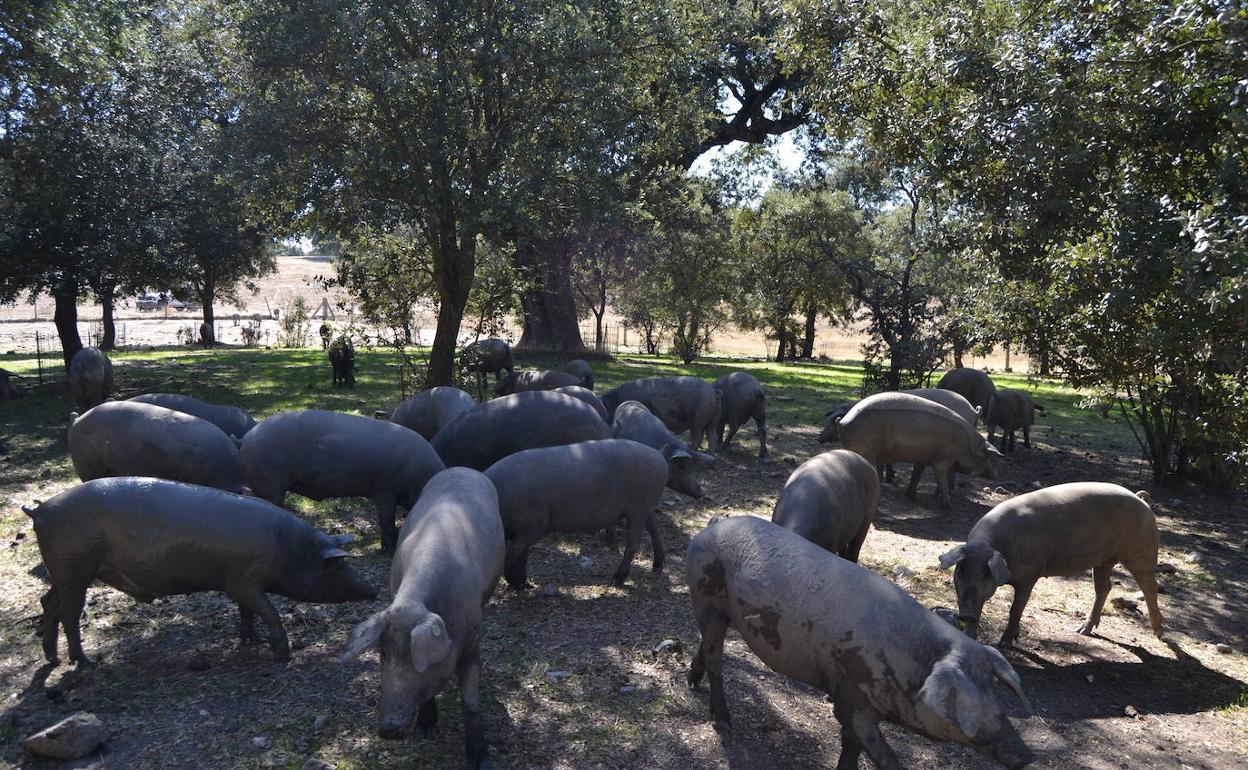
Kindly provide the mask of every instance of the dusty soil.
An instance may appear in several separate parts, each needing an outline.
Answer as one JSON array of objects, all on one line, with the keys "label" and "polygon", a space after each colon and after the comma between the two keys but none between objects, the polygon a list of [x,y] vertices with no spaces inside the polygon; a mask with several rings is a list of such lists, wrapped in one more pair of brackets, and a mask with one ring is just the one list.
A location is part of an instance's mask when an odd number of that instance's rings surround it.
[{"label": "dusty soil", "polygon": [[[670,556],[666,573],[651,574],[646,539],[625,589],[607,585],[620,553],[594,536],[544,540],[530,558],[530,580],[558,588],[553,599],[499,589],[486,609],[483,685],[484,720],[495,764],[502,768],[779,768],[835,766],[840,730],[823,695],[766,669],[730,631],[725,676],[735,732],[722,737],[710,727],[706,688],[690,692],[683,681],[698,635],[689,612],[682,557],[689,539],[714,516],[768,515],[788,472],[818,449],[814,424],[774,424],[772,461],[757,461],[754,431],[748,428],[706,475],[707,498],[693,502],[670,493],[662,509],[662,531]],[[334,662],[352,625],[386,605],[386,593],[374,604],[310,605],[277,600],[295,648],[291,664],[276,664],[266,648],[239,646],[234,607],[220,596],[174,597],[145,606],[109,588],[92,588],[84,631],[85,648],[103,658],[101,665],[85,670],[43,664],[33,621],[42,587],[37,547],[25,519],[6,516],[0,569],[0,765],[29,767],[168,768],[298,767],[315,755],[341,768],[460,767],[463,741],[454,687],[441,694],[442,732],[432,741],[386,741],[375,736],[377,668],[375,653],[345,667]],[[1027,717],[1016,704],[1010,709],[1040,768],[1243,768],[1248,761],[1248,603],[1244,500],[1181,487],[1160,493],[1155,505],[1163,535],[1163,610],[1171,645],[1151,636],[1130,576],[1120,572],[1096,637],[1074,634],[1092,600],[1091,577],[1043,580],[1032,595],[1017,650],[1009,654],[1037,711]],[[1010,493],[984,490],[1088,479],[1116,481],[1135,489],[1144,486],[1140,463],[1083,435],[1039,428],[1032,444],[998,465],[997,481],[963,480],[951,511],[937,509],[930,476],[914,503],[902,496],[907,469],[884,491],[879,520],[863,548],[863,563],[897,581],[930,607],[953,605],[950,576],[936,569],[936,557],[963,537],[975,520]],[[40,762],[23,756],[17,740],[79,709],[102,717],[115,735],[104,752],[76,763]],[[364,533],[356,565],[385,586],[389,563],[378,554],[371,515],[362,500],[318,508],[299,500],[300,511],[328,530]],[[966,749],[886,727],[887,738],[907,768],[992,767],[989,761]],[[38,479],[34,466],[4,487],[11,504],[52,494],[69,482]],[[1004,589],[987,607],[985,638],[995,639],[1002,629],[1010,592]],[[679,642],[675,652],[652,652],[665,638]]]}]

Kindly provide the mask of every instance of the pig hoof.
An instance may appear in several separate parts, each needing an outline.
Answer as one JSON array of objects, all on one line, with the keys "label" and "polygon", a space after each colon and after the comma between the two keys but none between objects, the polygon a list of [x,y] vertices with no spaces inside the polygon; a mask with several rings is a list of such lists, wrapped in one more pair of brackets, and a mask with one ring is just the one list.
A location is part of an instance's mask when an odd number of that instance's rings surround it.
[{"label": "pig hoof", "polygon": [[715,720],[713,726],[716,732],[722,735],[731,735],[732,731],[732,727],[730,722],[726,720]]},{"label": "pig hoof", "polygon": [[1093,636],[1094,634],[1095,627],[1088,623],[1085,623],[1078,628],[1077,631],[1078,634],[1086,636]]},{"label": "pig hoof", "polygon": [[80,656],[76,656],[72,658],[71,662],[81,669],[87,669],[95,667],[96,662],[91,660],[88,656],[84,655]]}]

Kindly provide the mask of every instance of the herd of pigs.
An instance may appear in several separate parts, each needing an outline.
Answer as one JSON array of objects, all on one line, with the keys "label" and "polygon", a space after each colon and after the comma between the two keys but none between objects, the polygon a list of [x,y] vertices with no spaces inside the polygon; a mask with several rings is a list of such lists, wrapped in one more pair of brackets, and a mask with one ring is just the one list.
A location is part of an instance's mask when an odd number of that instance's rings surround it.
[{"label": "herd of pigs", "polygon": [[[655,572],[665,564],[656,511],[665,486],[697,498],[699,469],[752,418],[763,458],[767,455],[764,390],[753,376],[738,371],[712,383],[690,376],[637,379],[595,396],[592,368],[578,359],[559,371],[517,372],[507,343],[485,339],[466,349],[460,365],[479,378],[493,373],[498,397],[481,403],[457,388],[435,387],[399,404],[389,421],[330,411],[294,411],[255,421],[243,410],[167,393],[111,401],[111,365],[100,351],[87,347],[71,361],[71,389],[80,409],[69,431],[69,455],[82,482],[29,510],[52,588],[42,596],[42,641],[46,658],[58,664],[58,629],[63,628],[72,662],[89,665],[78,629],[87,589],[96,579],[143,601],[171,594],[221,590],[239,606],[241,639],[257,643],[256,615],[266,623],[273,656],[289,659],[287,635],[267,593],[315,603],[376,599],[377,592],[347,564],[349,535],[329,536],[281,507],[290,491],[314,499],[365,497],[375,501],[382,549],[393,552],[389,604],[351,632],[343,662],[374,648],[380,652],[380,735],[429,735],[437,723],[436,694],[457,675],[469,766],[489,766],[478,697],[479,643],[485,605],[501,576],[517,591],[527,588],[527,551],[545,534],[627,531],[614,583],[625,583],[644,528],[651,540]],[[730,625],[768,667],[826,692],[842,727],[840,768],[854,768],[863,751],[880,769],[901,767],[877,726],[883,719],[934,739],[965,744],[1013,769],[1033,760],[998,700],[998,681],[1026,705],[1020,679],[999,650],[975,641],[982,607],[1002,584],[1015,590],[1001,646],[1017,639],[1022,612],[1039,577],[1094,572],[1095,599],[1081,634],[1097,627],[1116,563],[1130,571],[1144,593],[1154,634],[1162,635],[1155,577],[1159,533],[1146,495],[1098,481],[1062,484],[1014,497],[990,510],[939,563],[955,568],[953,580],[965,633],[857,561],[876,515],[882,472],[893,463],[911,463],[910,497],[926,467],[934,468],[940,503],[947,506],[957,471],[989,477],[995,427],[1010,450],[1019,427],[1027,444],[1036,406],[1024,392],[997,390],[984,372],[955,368],[935,388],[879,394],[834,409],[819,441],[838,439],[845,447],[815,455],[790,474],[769,521],[749,516],[716,520],[691,539],[686,560],[690,599],[702,640],[687,677],[692,688],[706,675],[716,729],[731,729],[722,676],[724,636]]]}]

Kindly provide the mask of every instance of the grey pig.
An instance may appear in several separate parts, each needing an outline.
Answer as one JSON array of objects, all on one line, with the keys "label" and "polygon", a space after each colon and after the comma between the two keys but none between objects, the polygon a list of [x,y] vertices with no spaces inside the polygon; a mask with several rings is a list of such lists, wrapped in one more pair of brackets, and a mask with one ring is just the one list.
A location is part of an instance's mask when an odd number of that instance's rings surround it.
[{"label": "grey pig", "polygon": [[167,595],[222,591],[239,606],[241,636],[245,644],[259,642],[253,622],[257,614],[269,626],[269,645],[277,660],[289,660],[289,644],[279,615],[265,594],[274,593],[297,601],[334,602],[373,600],[378,593],[345,562],[349,554],[339,547],[352,538],[325,534],[284,510],[262,500],[195,485],[144,477],[127,477],[94,480],[68,489],[26,513],[33,518],[36,537],[52,586],[41,599],[43,652],[48,661],[57,665],[58,622],[65,630],[71,662],[91,664],[82,648],[79,625],[88,586],[96,579],[145,603]]},{"label": "grey pig", "polygon": [[563,371],[551,370],[529,371],[511,372],[504,378],[497,382],[495,389],[495,396],[508,395],[512,393],[519,392],[542,390],[554,390],[561,387],[575,385],[581,385],[582,380],[577,376]]},{"label": "grey pig", "polygon": [[590,390],[584,387],[576,385],[571,385],[556,388],[554,392],[560,393],[571,396],[588,404],[596,411],[604,422],[607,422],[607,415],[605,407],[597,395]]},{"label": "grey pig", "polygon": [[[952,391],[938,388],[916,388],[902,390],[898,392],[922,398],[949,408],[973,426],[977,423],[981,411],[972,405],[960,394]],[[838,418],[843,418],[858,401],[842,402],[824,415],[829,419],[818,439],[819,443],[829,443],[838,439]]]},{"label": "grey pig", "polygon": [[839,423],[839,432],[844,447],[860,454],[878,467],[895,462],[911,462],[914,466],[906,495],[913,499],[923,470],[929,465],[935,468],[940,503],[945,507],[951,506],[949,487],[950,471],[954,469],[992,479],[989,454],[999,454],[973,427],[951,410],[926,399],[900,393],[880,393],[861,400]]},{"label": "grey pig", "polygon": [[986,418],[988,409],[992,399],[996,392],[996,388],[987,373],[976,369],[958,367],[952,369],[944,374],[938,384],[938,388],[953,391],[963,396],[973,406],[978,408],[981,420]]},{"label": "grey pig", "polygon": [[1132,574],[1143,593],[1154,634],[1160,638],[1164,632],[1157,600],[1158,586],[1155,578],[1159,541],[1155,517],[1143,493],[1133,493],[1113,483],[1079,482],[1057,485],[1018,496],[996,506],[975,524],[965,542],[939,557],[942,570],[955,565],[954,582],[961,618],[969,636],[976,639],[983,606],[1001,585],[1009,584],[1015,588],[1008,623],[999,645],[1008,646],[1018,639],[1021,617],[1036,582],[1042,577],[1078,575],[1092,568],[1096,597],[1086,621],[1077,632],[1091,636],[1099,622],[1102,608],[1110,590],[1113,565],[1120,563]]},{"label": "grey pig", "polygon": [[396,541],[395,508],[409,509],[429,479],[445,467],[428,442],[415,432],[395,424],[362,416],[328,411],[309,410],[283,413],[267,418],[245,436],[240,450],[243,473],[254,494],[282,506],[288,491],[316,500],[346,497],[369,497],[376,504],[382,549],[393,550]]},{"label": "grey pig", "polygon": [[885,720],[929,738],[964,744],[1010,768],[1022,768],[1034,758],[1004,713],[993,683],[999,679],[1027,706],[1018,675],[998,651],[972,641],[882,576],[831,554],[793,533],[757,517],[743,516],[717,521],[692,538],[686,560],[690,598],[702,640],[687,677],[692,688],[709,672],[711,710],[718,730],[731,730],[722,676],[724,636],[729,626],[736,628],[745,643],[768,667],[827,693],[841,727],[841,752],[837,770],[853,770],[864,750],[878,769],[900,770],[902,764],[882,736],[878,723]]},{"label": "grey pig", "polygon": [[585,441],[609,438],[610,430],[590,405],[569,395],[547,391],[527,391],[487,401],[462,414],[447,425],[433,438],[432,445],[448,467],[461,466],[484,470],[508,455],[530,448],[570,444]]},{"label": "grey pig", "polygon": [[843,449],[825,452],[806,461],[790,475],[775,505],[771,520],[830,552],[856,563],[863,543],[876,516],[880,488],[878,475],[874,467],[857,453]]},{"label": "grey pig", "polygon": [[580,359],[573,359],[560,368],[564,372],[570,373],[581,379],[580,385],[585,388],[592,391],[594,387],[594,374],[592,369],[588,363]]},{"label": "grey pig", "polygon": [[99,405],[74,420],[68,435],[69,454],[78,477],[84,481],[107,477],[148,476],[203,485],[240,493],[246,492],[238,447],[235,440],[209,421],[178,411],[147,403],[131,401],[111,401]]},{"label": "grey pig", "polygon": [[497,381],[500,377],[503,370],[510,372],[514,371],[514,363],[511,345],[497,337],[479,340],[464,347],[459,358],[461,371],[475,373],[479,378],[490,373],[494,373]]},{"label": "grey pig", "polygon": [[626,401],[616,409],[612,432],[613,438],[633,440],[660,451],[667,462],[668,472],[666,485],[672,489],[695,498],[701,498],[704,492],[697,478],[697,465],[714,463],[713,456],[695,450],[691,450],[642,404],[636,401]]},{"label": "grey pig", "polygon": [[415,431],[427,440],[431,440],[439,430],[460,414],[476,406],[476,402],[470,394],[458,388],[447,386],[438,386],[408,398],[395,409],[390,421]]},{"label": "grey pig", "polygon": [[998,389],[988,409],[988,414],[985,420],[988,428],[988,439],[991,443],[996,428],[1000,427],[1002,431],[1001,449],[1006,450],[1008,436],[1008,451],[1013,452],[1014,448],[1016,430],[1021,428],[1023,433],[1024,446],[1030,449],[1030,429],[1034,422],[1036,411],[1044,412],[1045,408],[1032,400],[1029,394],[1023,391],[1002,388]]},{"label": "grey pig", "polygon": [[113,371],[111,362],[105,353],[94,347],[84,347],[71,358],[69,369],[69,379],[72,398],[80,411],[84,412],[104,402],[110,395],[114,386]]},{"label": "grey pig", "polygon": [[750,418],[754,419],[760,442],[759,458],[767,457],[766,434],[766,415],[765,396],[762,386],[756,378],[746,372],[738,371],[720,378],[714,384],[715,389],[721,393],[721,409],[715,432],[720,445],[726,447],[730,444],[738,429]]},{"label": "grey pig", "polygon": [[394,740],[406,736],[415,718],[415,734],[422,738],[433,737],[437,728],[436,695],[457,673],[469,768],[490,768],[479,706],[480,642],[483,607],[493,592],[503,568],[505,546],[497,496],[492,484],[478,471],[453,467],[432,478],[404,523],[390,573],[391,604],[355,627],[339,662],[351,661],[368,649],[378,648],[381,660],[378,735]]},{"label": "grey pig", "polygon": [[616,387],[601,396],[609,418],[613,421],[616,408],[625,401],[634,400],[641,403],[671,430],[678,433],[688,430],[692,433],[690,445],[694,450],[700,448],[703,437],[707,438],[709,453],[715,454],[718,447],[718,437],[715,431],[721,408],[721,395],[712,385],[697,377],[677,376],[634,380]]},{"label": "grey pig", "polygon": [[527,450],[508,456],[485,471],[498,490],[500,512],[509,543],[504,573],[511,588],[521,589],[526,586],[528,549],[548,532],[595,532],[613,525],[622,518],[627,524],[627,536],[623,557],[612,579],[616,585],[624,585],[644,527],[650,535],[653,551],[653,571],[661,572],[666,557],[654,514],[667,479],[667,466],[661,453],[634,441],[614,439]]},{"label": "grey pig", "polygon": [[208,403],[197,398],[185,395],[161,393],[149,393],[130,398],[129,401],[156,405],[204,419],[212,423],[228,435],[241,439],[248,431],[256,425],[256,420],[244,410],[238,407]]}]

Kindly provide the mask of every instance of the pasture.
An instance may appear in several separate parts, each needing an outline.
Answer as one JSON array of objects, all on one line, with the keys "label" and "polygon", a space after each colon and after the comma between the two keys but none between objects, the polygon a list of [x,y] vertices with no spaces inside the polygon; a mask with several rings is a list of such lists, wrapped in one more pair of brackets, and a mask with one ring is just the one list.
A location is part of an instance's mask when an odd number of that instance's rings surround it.
[{"label": "pasture", "polygon": [[[146,606],[108,587],[90,590],[83,644],[102,664],[88,671],[43,663],[35,623],[42,583],[39,551],[21,505],[47,498],[76,481],[66,453],[68,385],[53,382],[0,407],[0,711],[0,765],[17,767],[198,768],[302,767],[313,756],[338,768],[455,767],[462,763],[462,732],[454,687],[441,693],[441,732],[433,740],[386,741],[376,736],[377,655],[344,666],[335,661],[353,624],[386,605],[389,559],[380,552],[371,504],[363,500],[315,502],[291,496],[295,511],[329,533],[356,533],[354,562],[382,591],[376,602],[318,606],[275,599],[295,649],[290,664],[275,664],[267,648],[239,646],[234,606],[220,594],[171,597]],[[688,605],[682,558],[689,539],[715,516],[768,516],[792,468],[815,453],[823,413],[856,395],[862,372],[856,365],[715,360],[680,368],[664,358],[629,357],[594,364],[599,392],[635,378],[685,372],[711,380],[737,368],[751,371],[766,387],[772,458],[759,462],[752,422],[702,477],[708,496],[695,501],[667,491],[659,519],[670,557],[664,574],[651,574],[647,539],[624,589],[609,584],[620,549],[594,536],[543,539],[530,554],[529,580],[544,588],[519,595],[500,585],[485,613],[482,686],[484,721],[494,763],[499,768],[750,768],[832,767],[839,752],[839,728],[824,697],[765,668],[730,631],[724,677],[735,730],[723,737],[712,729],[705,686],[690,692],[684,678],[699,638]],[[1120,569],[1097,636],[1075,635],[1094,595],[1090,577],[1041,580],[1024,617],[1022,639],[1008,656],[1036,710],[1028,717],[1012,704],[1020,732],[1045,768],[1169,767],[1237,768],[1248,759],[1248,526],[1243,495],[1215,496],[1195,487],[1170,487],[1153,492],[1162,538],[1162,605],[1170,644],[1152,637],[1133,580]],[[862,561],[933,607],[954,607],[951,579],[935,563],[991,506],[1038,484],[1098,479],[1146,489],[1147,467],[1121,418],[1081,407],[1082,396],[1056,381],[993,374],[996,384],[1028,389],[1048,409],[1032,432],[1032,446],[996,462],[996,480],[961,478],[951,511],[937,508],[930,474],[913,502],[902,496],[908,468],[883,490],[879,518],[863,549]],[[113,354],[119,398],[155,391],[187,393],[249,409],[257,418],[301,407],[388,413],[399,400],[389,354],[360,350],[355,390],[331,389],[329,368],[320,350],[160,349]],[[19,739],[79,709],[100,715],[113,733],[104,753],[72,764],[43,763],[22,754]],[[990,767],[989,761],[969,750],[885,726],[886,736],[906,767]],[[996,640],[1003,626],[1010,592],[1003,589],[986,608],[984,639]],[[33,358],[0,355],[0,368],[33,375]],[[520,368],[557,365],[555,358],[519,355]]]}]

